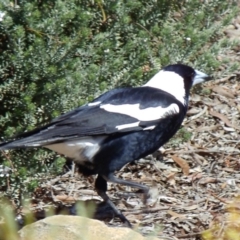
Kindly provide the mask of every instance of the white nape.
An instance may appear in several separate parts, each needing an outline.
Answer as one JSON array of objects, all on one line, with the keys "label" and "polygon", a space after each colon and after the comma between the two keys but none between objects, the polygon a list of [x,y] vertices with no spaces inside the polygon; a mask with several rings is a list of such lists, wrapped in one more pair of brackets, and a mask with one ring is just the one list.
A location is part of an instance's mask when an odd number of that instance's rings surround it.
[{"label": "white nape", "polygon": [[186,103],[185,99],[186,93],[184,85],[184,79],[178,74],[174,72],[161,70],[150,79],[143,87],[148,86],[146,87],[151,87],[160,89],[172,95],[183,104],[185,105]]},{"label": "white nape", "polygon": [[164,108],[160,106],[156,107],[149,107],[144,109],[140,109],[140,104],[125,104],[119,105],[105,104],[100,106],[100,108],[104,109],[105,111],[123,114],[127,115],[136,119],[139,121],[152,121],[160,119],[165,117],[171,114],[179,113],[179,108],[177,104],[172,104],[165,108]]},{"label": "white nape", "polygon": [[96,136],[94,137],[84,137],[77,139],[73,140],[69,140],[64,142],[57,143],[44,146],[44,147],[66,156],[76,161],[77,162],[89,161],[91,162],[94,156],[100,148],[100,143],[107,137],[101,136]]}]

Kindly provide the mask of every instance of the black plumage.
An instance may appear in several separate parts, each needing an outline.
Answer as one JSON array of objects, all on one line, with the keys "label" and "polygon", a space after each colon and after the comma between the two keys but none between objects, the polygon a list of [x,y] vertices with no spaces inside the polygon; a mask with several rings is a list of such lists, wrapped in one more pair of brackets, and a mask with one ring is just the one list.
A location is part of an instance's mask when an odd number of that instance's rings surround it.
[{"label": "black plumage", "polygon": [[15,139],[9,142],[0,144],[0,150],[30,147],[44,147],[53,150],[70,158],[79,166],[80,171],[86,175],[99,174],[94,185],[98,193],[113,209],[118,217],[129,226],[132,226],[129,222],[110,200],[106,194],[107,188],[107,181],[126,185],[140,189],[145,193],[145,201],[148,194],[148,188],[143,185],[119,179],[114,176],[114,172],[120,169],[128,163],[146,156],[152,153],[168,141],[176,132],[179,128],[186,114],[188,103],[189,92],[192,85],[209,79],[208,75],[182,64],[176,64],[167,66],[157,74],[145,85],[141,87],[131,88],[121,88],[112,90],[100,96],[90,103],[80,107],[55,119],[50,123],[34,130],[20,135]]}]

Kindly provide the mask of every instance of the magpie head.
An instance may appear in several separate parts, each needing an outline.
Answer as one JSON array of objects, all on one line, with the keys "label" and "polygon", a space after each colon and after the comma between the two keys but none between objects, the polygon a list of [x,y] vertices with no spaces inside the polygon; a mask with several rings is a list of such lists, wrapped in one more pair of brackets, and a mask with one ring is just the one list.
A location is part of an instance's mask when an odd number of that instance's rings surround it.
[{"label": "magpie head", "polygon": [[204,73],[194,69],[192,67],[182,64],[172,64],[174,65],[169,65],[165,67],[161,70],[146,84],[143,86],[146,86],[158,88],[172,95],[182,103],[182,104],[187,105],[190,90],[193,85],[212,79],[208,75]]},{"label": "magpie head", "polygon": [[192,86],[212,79],[210,76],[200,71],[196,70],[189,66],[182,64],[172,64],[174,65],[169,65],[164,68],[163,67],[163,71],[168,72],[172,72],[180,76],[181,77],[183,82],[184,82],[184,86],[187,92],[188,91],[189,91]]}]

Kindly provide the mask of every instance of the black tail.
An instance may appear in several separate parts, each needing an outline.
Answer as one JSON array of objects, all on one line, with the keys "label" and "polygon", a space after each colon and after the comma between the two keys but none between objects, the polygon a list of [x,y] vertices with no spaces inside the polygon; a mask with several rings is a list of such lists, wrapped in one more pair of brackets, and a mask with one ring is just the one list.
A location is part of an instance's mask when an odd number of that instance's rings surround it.
[{"label": "black tail", "polygon": [[12,137],[16,140],[12,140],[5,142],[0,143],[0,150],[6,150],[11,149],[24,148],[39,147],[44,145],[49,144],[49,142],[53,141],[53,139],[49,140],[48,139],[45,135],[48,132],[44,130],[47,130],[50,125],[49,123],[48,125],[34,129],[30,131],[17,135],[14,137]]},{"label": "black tail", "polygon": [[28,144],[26,140],[27,139],[18,139],[20,140],[15,140],[7,142],[1,143],[0,144],[0,150],[7,150],[11,149],[24,148],[35,147],[40,145],[34,144],[36,145],[32,144]]}]

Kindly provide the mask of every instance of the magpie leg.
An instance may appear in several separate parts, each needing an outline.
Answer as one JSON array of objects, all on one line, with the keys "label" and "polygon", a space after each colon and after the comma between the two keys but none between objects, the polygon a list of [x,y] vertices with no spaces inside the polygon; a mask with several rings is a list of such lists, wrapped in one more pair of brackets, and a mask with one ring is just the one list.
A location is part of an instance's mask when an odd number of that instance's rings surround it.
[{"label": "magpie leg", "polygon": [[137,183],[121,179],[117,178],[112,174],[107,175],[109,176],[103,176],[104,179],[109,182],[120,184],[127,186],[128,186],[142,190],[144,194],[144,196],[143,201],[145,205],[147,202],[147,200],[149,196],[149,188],[147,186]]},{"label": "magpie leg", "polygon": [[132,226],[131,224],[121,212],[121,211],[116,208],[116,207],[110,199],[106,193],[107,189],[107,181],[100,175],[99,174],[95,182],[95,188],[99,196],[112,208],[116,216],[125,224],[130,228],[132,228]]}]

